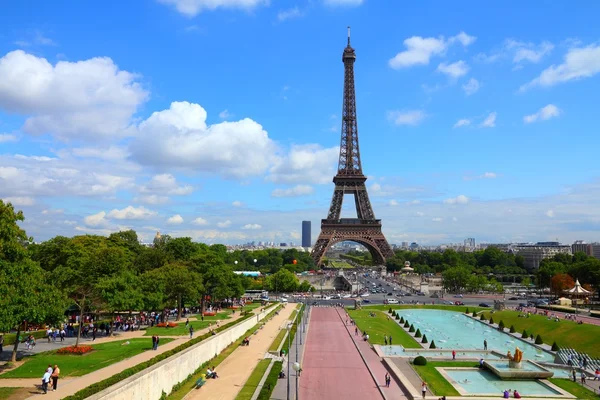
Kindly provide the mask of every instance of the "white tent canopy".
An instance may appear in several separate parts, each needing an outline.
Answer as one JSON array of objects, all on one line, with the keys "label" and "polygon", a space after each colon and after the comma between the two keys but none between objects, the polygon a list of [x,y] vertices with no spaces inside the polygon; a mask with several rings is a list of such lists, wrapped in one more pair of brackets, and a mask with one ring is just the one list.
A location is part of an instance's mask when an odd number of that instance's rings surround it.
[{"label": "white tent canopy", "polygon": [[575,285],[572,289],[567,290],[567,293],[574,294],[589,294],[590,292],[582,287],[577,278]]}]

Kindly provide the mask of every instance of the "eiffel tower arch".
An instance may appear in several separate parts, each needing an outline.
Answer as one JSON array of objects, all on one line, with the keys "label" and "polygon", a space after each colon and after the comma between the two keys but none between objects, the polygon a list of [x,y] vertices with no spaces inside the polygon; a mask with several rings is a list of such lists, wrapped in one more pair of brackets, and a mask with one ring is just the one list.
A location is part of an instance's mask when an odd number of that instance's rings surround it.
[{"label": "eiffel tower arch", "polygon": [[[356,242],[366,247],[372,255],[373,263],[384,265],[386,258],[393,256],[393,252],[382,231],[381,220],[376,218],[371,205],[365,184],[367,177],[363,174],[360,156],[358,134],[354,77],[354,63],[356,59],[355,51],[350,44],[350,28],[348,28],[348,42],[343,52],[342,60],[344,64],[344,84],[342,126],[338,170],[333,179],[335,186],[330,208],[326,219],[321,220],[321,231],[312,251],[311,256],[317,265],[321,265],[323,257],[328,249],[335,244],[342,241],[351,241]],[[357,218],[341,218],[342,205],[345,193],[353,195]]]}]

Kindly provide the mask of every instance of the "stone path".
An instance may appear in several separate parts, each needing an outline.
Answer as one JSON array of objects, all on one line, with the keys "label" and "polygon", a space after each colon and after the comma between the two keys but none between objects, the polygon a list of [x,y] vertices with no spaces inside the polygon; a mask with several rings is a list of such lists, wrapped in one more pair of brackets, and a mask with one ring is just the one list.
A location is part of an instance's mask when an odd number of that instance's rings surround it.
[{"label": "stone path", "polygon": [[229,400],[234,399],[246,382],[259,361],[263,359],[273,341],[280,331],[280,327],[290,316],[295,309],[295,304],[286,304],[272,320],[265,324],[263,328],[258,330],[256,334],[251,337],[249,346],[241,346],[236,349],[220,364],[215,368],[220,378],[214,379],[209,379],[201,389],[191,391],[184,399],[188,399]]},{"label": "stone path", "polygon": [[[103,380],[137,364],[150,360],[157,355],[168,351],[189,340],[189,336],[173,336],[161,335],[160,337],[164,338],[169,337],[174,339],[173,341],[160,346],[156,351],[146,351],[135,356],[79,377],[71,377],[59,380],[58,391],[49,393],[43,397],[49,400],[60,399],[73,394],[82,389],[96,382]],[[0,379],[0,387],[26,387],[39,386],[41,378],[37,379]],[[116,337],[98,337],[94,343],[100,343],[135,338],[144,338],[151,342],[151,337],[143,336],[144,331],[134,331],[132,332],[122,332],[120,336]],[[194,337],[207,333],[210,328],[206,328],[194,333]],[[227,320],[228,323],[238,319],[242,316],[237,312],[232,318]],[[254,313],[259,312],[261,308],[253,309]],[[91,343],[91,337],[89,342],[83,342],[87,344]],[[35,399],[37,395],[29,397]],[[39,376],[43,375],[43,370]]]}]

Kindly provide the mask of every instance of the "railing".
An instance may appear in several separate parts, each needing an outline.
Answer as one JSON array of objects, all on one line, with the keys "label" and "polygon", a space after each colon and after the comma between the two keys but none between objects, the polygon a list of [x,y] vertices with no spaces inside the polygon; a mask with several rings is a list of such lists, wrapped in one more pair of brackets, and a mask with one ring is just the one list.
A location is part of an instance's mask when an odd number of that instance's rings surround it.
[{"label": "railing", "polygon": [[380,225],[382,220],[378,219],[369,219],[347,218],[341,218],[339,219],[323,219],[321,224],[336,225]]}]

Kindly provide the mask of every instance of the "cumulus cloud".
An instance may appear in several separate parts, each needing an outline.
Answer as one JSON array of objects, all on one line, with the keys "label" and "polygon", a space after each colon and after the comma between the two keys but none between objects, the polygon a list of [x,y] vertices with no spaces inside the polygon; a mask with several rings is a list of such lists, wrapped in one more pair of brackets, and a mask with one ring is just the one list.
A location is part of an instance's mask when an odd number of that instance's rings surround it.
[{"label": "cumulus cloud", "polygon": [[480,125],[480,127],[487,128],[492,128],[496,126],[496,121],[497,113],[495,112],[491,112],[484,120]]},{"label": "cumulus cloud", "polygon": [[544,41],[538,45],[531,43],[526,43],[510,39],[506,41],[506,48],[514,51],[513,62],[518,63],[525,61],[532,63],[538,63],[542,58],[550,53],[554,49],[554,45],[548,41]]},{"label": "cumulus cloud", "polygon": [[34,204],[35,200],[31,197],[24,196],[22,197],[6,197],[2,200],[6,203],[10,203],[14,206],[30,206]]},{"label": "cumulus cloud", "polygon": [[272,155],[276,152],[276,146],[261,125],[248,118],[233,122],[223,122],[209,126],[206,123],[207,113],[200,105],[187,102],[173,102],[168,110],[155,112],[138,126],[139,135],[130,145],[132,158],[142,164],[166,168],[184,168],[217,175],[226,178],[240,178],[259,175],[265,172],[273,161]]},{"label": "cumulus cloud", "polygon": [[397,111],[388,111],[387,115],[388,119],[394,124],[399,126],[402,125],[406,125],[415,126],[420,124],[426,117],[426,113],[422,110],[399,110]]},{"label": "cumulus cloud", "polygon": [[469,126],[471,124],[471,120],[469,119],[460,119],[454,124],[453,128],[457,128],[465,126]]},{"label": "cumulus cloud", "polygon": [[339,147],[325,148],[315,144],[313,145],[293,145],[286,157],[278,157],[269,171],[268,180],[275,183],[280,183],[291,184],[295,183],[304,184],[321,184],[330,183],[332,178],[336,174],[335,166],[339,156]]},{"label": "cumulus cloud", "polygon": [[92,215],[87,216],[84,218],[84,222],[87,226],[96,227],[105,225],[108,222],[105,218],[106,214],[104,211],[101,211],[97,213]]},{"label": "cumulus cloud", "polygon": [[166,222],[171,225],[178,225],[183,223],[184,221],[184,220],[179,213],[168,218]]},{"label": "cumulus cloud", "polygon": [[394,207],[399,205],[398,201],[393,199],[391,200],[387,203],[391,206],[395,206]]},{"label": "cumulus cloud", "polygon": [[152,194],[154,195],[148,195],[138,196],[134,198],[134,201],[149,204],[155,205],[159,205],[167,203],[169,201],[169,197],[167,196],[163,196]]},{"label": "cumulus cloud", "polygon": [[284,189],[278,188],[272,191],[271,196],[274,197],[295,197],[308,195],[314,193],[314,187],[307,185],[296,185],[296,186],[289,188]]},{"label": "cumulus cloud", "polygon": [[243,202],[237,200],[232,202],[232,206],[237,207],[242,207],[244,205]]},{"label": "cumulus cloud", "polygon": [[269,4],[269,0],[158,0],[159,2],[173,7],[180,13],[188,17],[193,17],[204,11],[212,11],[220,8],[250,10],[259,6]]},{"label": "cumulus cloud", "polygon": [[444,200],[444,203],[447,204],[466,204],[469,202],[469,198],[467,196],[463,195],[458,195],[457,197],[453,198],[449,198]]},{"label": "cumulus cloud", "polygon": [[474,78],[471,78],[466,84],[462,85],[462,88],[466,95],[469,96],[476,93],[480,88],[480,84],[478,80]]},{"label": "cumulus cloud", "polygon": [[592,77],[600,72],[600,45],[591,45],[586,47],[575,47],[570,49],[565,56],[562,64],[556,65],[552,65],[544,70],[539,76],[521,87],[519,91],[524,91],[533,87],[548,87],[556,85],[560,83]]},{"label": "cumulus cloud", "polygon": [[111,210],[106,216],[113,219],[124,220],[126,219],[133,220],[147,219],[157,214],[156,212],[147,209],[143,206],[136,208],[132,206],[129,206],[120,210],[116,209]]},{"label": "cumulus cloud", "polygon": [[526,124],[535,122],[539,120],[547,120],[556,117],[560,116],[562,112],[558,107],[552,104],[548,104],[548,105],[542,108],[537,112],[533,114],[524,116],[524,121]]},{"label": "cumulus cloud", "polygon": [[208,221],[203,218],[199,217],[198,217],[192,221],[192,224],[200,226],[203,226],[208,225]]},{"label": "cumulus cloud", "polygon": [[288,9],[279,11],[277,15],[277,20],[280,22],[287,21],[285,20],[291,19],[298,18],[303,16],[303,12],[296,6],[295,7]]},{"label": "cumulus cloud", "polygon": [[0,134],[0,143],[13,142],[17,141],[18,139],[16,135],[10,134]]},{"label": "cumulus cloud", "polygon": [[227,221],[222,221],[217,223],[217,227],[222,228],[226,228],[230,226],[231,225],[231,221],[229,220],[225,220]]},{"label": "cumulus cloud", "polygon": [[462,32],[445,40],[444,36],[424,38],[420,36],[415,36],[405,39],[403,43],[407,49],[396,54],[388,63],[391,68],[398,69],[418,65],[425,65],[429,64],[430,60],[433,56],[443,55],[449,46],[455,43],[459,43],[466,47],[474,42],[477,39]]},{"label": "cumulus cloud", "polygon": [[437,68],[437,71],[446,75],[451,78],[455,79],[463,76],[467,74],[469,70],[469,66],[467,65],[465,61],[461,60],[450,64],[444,63],[440,63]]},{"label": "cumulus cloud", "polygon": [[179,185],[175,177],[171,174],[159,174],[152,177],[148,183],[140,187],[140,193],[158,193],[170,195],[187,195],[193,192],[193,187],[190,185]]},{"label": "cumulus cloud", "polygon": [[262,226],[258,224],[247,224],[243,226],[242,229],[247,230],[257,230],[262,228]]},{"label": "cumulus cloud", "polygon": [[60,61],[53,65],[45,59],[19,50],[8,53],[0,59],[0,108],[10,112],[28,116],[22,129],[25,133],[36,134],[49,133],[62,140],[96,140],[124,136],[132,116],[140,105],[147,99],[148,95],[140,83],[138,75],[122,70],[109,58],[94,58],[77,62]]}]

